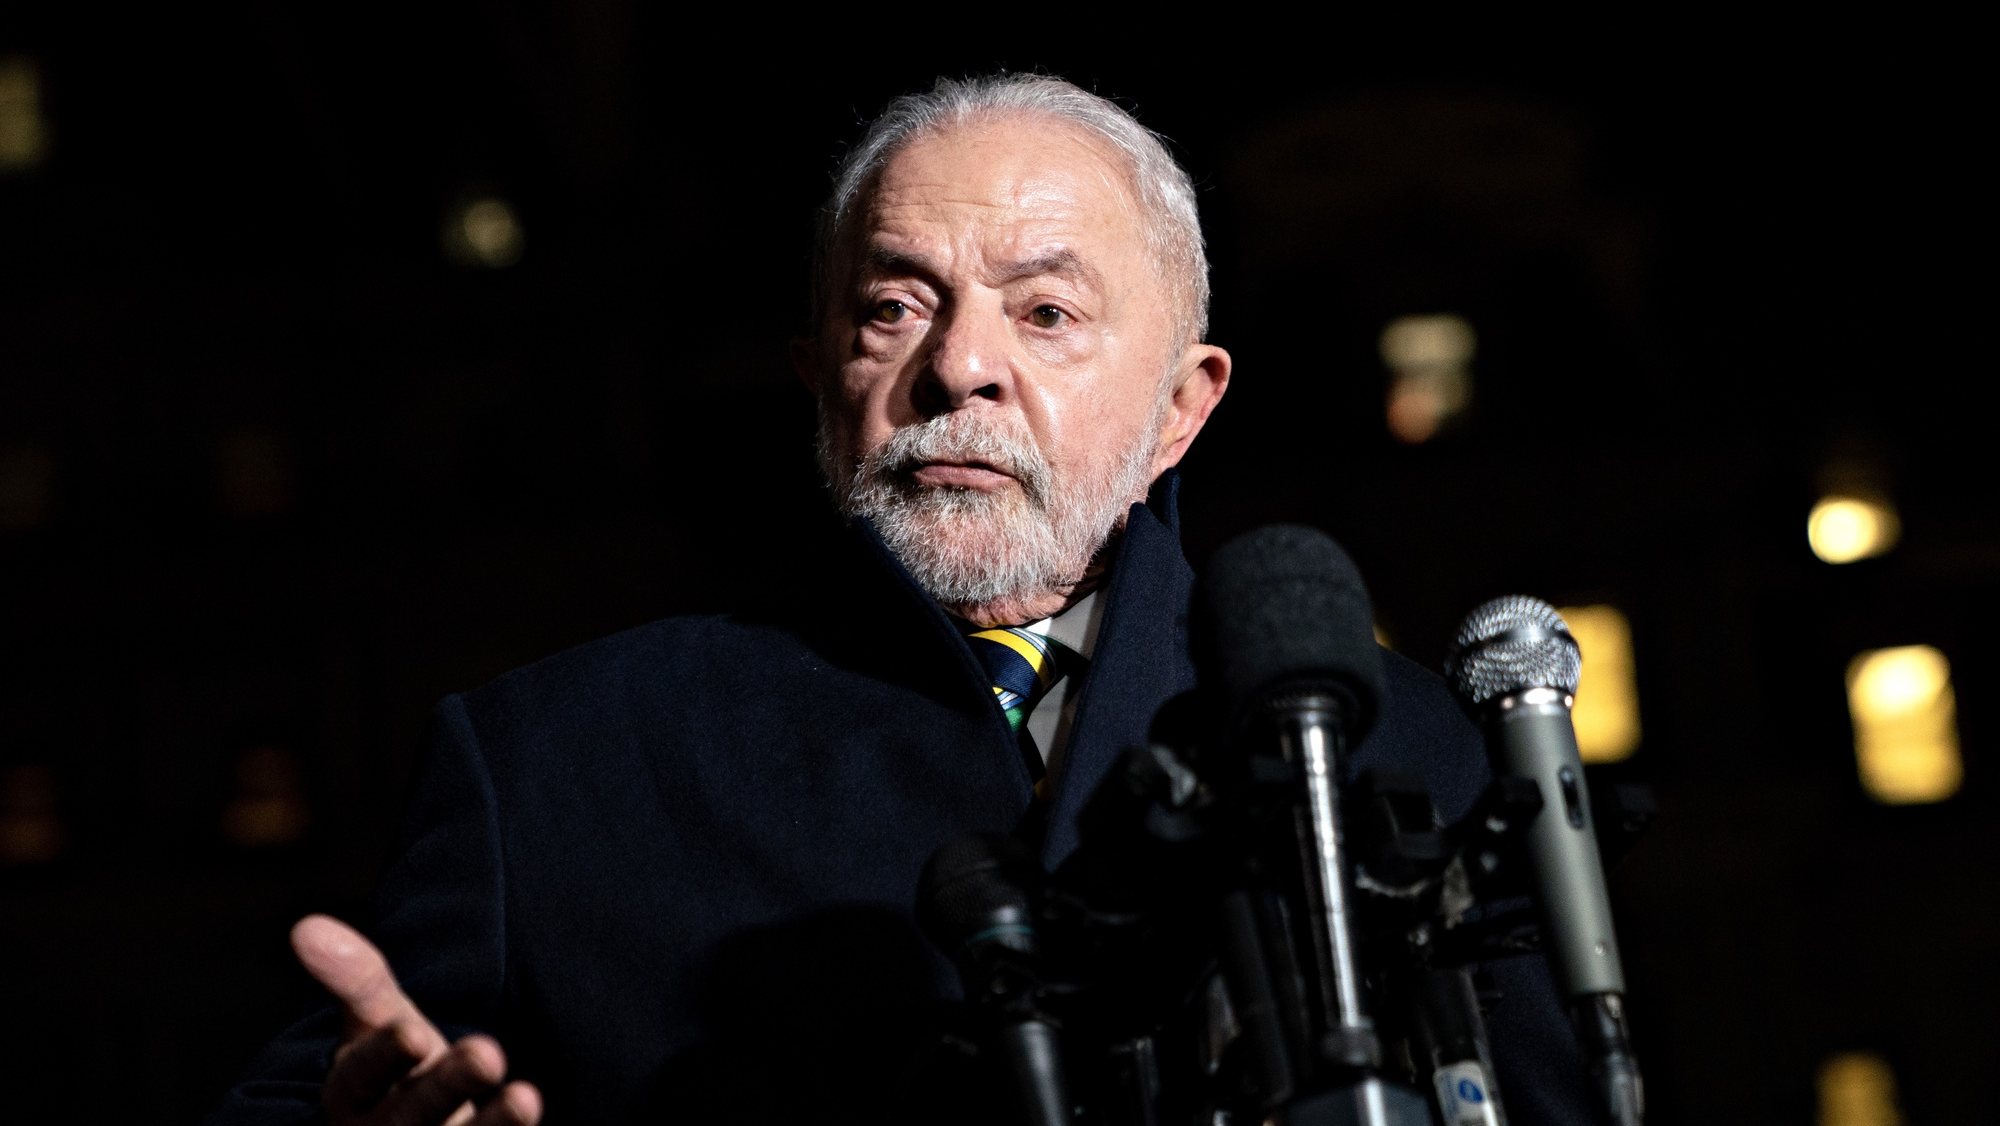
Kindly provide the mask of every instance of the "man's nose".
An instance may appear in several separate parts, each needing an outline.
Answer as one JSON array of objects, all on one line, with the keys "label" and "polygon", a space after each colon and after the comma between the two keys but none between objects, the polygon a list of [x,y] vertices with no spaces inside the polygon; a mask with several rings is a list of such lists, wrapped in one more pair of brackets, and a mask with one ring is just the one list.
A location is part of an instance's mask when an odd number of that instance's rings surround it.
[{"label": "man's nose", "polygon": [[1005,316],[1001,312],[960,306],[951,310],[933,329],[925,367],[917,387],[919,405],[928,416],[962,409],[981,400],[1001,402],[1011,393],[1011,338]]}]

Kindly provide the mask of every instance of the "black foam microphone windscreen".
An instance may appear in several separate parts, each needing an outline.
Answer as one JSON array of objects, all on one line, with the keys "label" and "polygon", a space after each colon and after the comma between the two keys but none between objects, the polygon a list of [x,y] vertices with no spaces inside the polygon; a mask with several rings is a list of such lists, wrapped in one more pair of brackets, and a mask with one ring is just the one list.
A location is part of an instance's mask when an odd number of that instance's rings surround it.
[{"label": "black foam microphone windscreen", "polygon": [[1219,696],[1231,729],[1275,699],[1301,690],[1329,693],[1340,699],[1344,733],[1351,746],[1372,727],[1382,690],[1380,653],[1373,633],[1373,608],[1357,567],[1344,550],[1326,533],[1303,525],[1273,524],[1254,529],[1230,540],[1211,554],[1196,590],[1194,627],[1198,672]]}]

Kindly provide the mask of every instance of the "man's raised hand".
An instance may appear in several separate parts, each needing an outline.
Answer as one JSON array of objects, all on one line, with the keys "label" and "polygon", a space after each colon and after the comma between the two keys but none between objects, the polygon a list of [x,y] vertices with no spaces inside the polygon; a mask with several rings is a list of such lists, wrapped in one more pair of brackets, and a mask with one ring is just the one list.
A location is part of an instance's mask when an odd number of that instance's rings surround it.
[{"label": "man's raised hand", "polygon": [[492,1037],[473,1033],[451,1044],[401,989],[381,952],[355,929],[327,915],[310,915],[294,925],[290,941],[302,965],[334,996],[344,1010],[344,1033],[323,1087],[323,1104],[334,1126],[531,1126],[541,1118],[541,1096],[534,1086],[523,1081],[505,1082],[506,1060],[501,1047]]}]

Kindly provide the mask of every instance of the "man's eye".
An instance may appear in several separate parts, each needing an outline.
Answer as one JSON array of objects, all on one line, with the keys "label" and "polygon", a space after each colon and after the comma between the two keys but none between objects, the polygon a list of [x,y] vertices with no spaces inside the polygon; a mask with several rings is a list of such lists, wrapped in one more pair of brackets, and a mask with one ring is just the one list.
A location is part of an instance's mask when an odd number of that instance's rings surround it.
[{"label": "man's eye", "polygon": [[1029,318],[1032,324],[1041,328],[1054,328],[1061,324],[1066,316],[1064,311],[1052,305],[1045,304],[1035,307],[1031,312]]},{"label": "man's eye", "polygon": [[875,305],[872,310],[871,317],[874,321],[885,323],[895,323],[903,319],[908,312],[908,308],[902,302],[895,300],[885,300]]}]

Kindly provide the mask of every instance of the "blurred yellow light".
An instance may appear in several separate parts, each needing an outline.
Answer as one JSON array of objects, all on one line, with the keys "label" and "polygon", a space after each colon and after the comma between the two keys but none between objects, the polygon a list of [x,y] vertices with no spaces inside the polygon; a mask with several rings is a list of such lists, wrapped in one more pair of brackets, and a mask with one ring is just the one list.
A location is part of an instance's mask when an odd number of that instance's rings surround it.
[{"label": "blurred yellow light", "polygon": [[60,856],[65,844],[65,832],[59,816],[54,772],[49,767],[38,765],[20,765],[0,771],[0,865],[24,865],[50,862]]},{"label": "blurred yellow light", "polygon": [[502,268],[511,265],[521,257],[524,243],[523,231],[513,208],[503,200],[491,197],[470,199],[454,211],[445,225],[445,249],[453,259],[466,264],[491,268]]},{"label": "blurred yellow light", "polygon": [[1392,386],[1386,412],[1386,423],[1392,435],[1408,444],[1419,444],[1436,435],[1448,413],[1445,398],[1433,388],[1423,386],[1414,381],[1399,380]]},{"label": "blurred yellow light", "polygon": [[57,469],[54,457],[43,447],[31,445],[0,446],[0,530],[24,529],[37,525],[48,517],[52,505]]},{"label": "blurred yellow light", "polygon": [[1947,658],[1933,647],[1917,645],[1869,651],[1858,655],[1849,664],[1846,679],[1859,776],[1864,788],[1877,800],[1891,805],[1941,801],[1957,792],[1963,781],[1963,769],[1956,726],[1955,699]]},{"label": "blurred yellow light", "polygon": [[294,842],[304,837],[310,817],[303,795],[298,764],[288,750],[274,745],[259,745],[244,752],[236,763],[236,791],[223,814],[223,831],[230,840],[245,846],[280,845]]},{"label": "blurred yellow light", "polygon": [[1942,653],[1932,647],[1919,645],[1871,651],[1856,658],[1850,671],[1850,691],[1858,712],[1870,719],[1898,718],[1928,709],[1949,683],[1949,665]]},{"label": "blurred yellow light", "polygon": [[233,429],[221,437],[217,450],[221,502],[225,510],[235,515],[258,516],[282,512],[290,505],[293,488],[290,451],[284,435],[270,427],[244,426]]},{"label": "blurred yellow light", "polygon": [[1640,742],[1638,699],[1630,626],[1624,614],[1610,604],[1560,608],[1558,612],[1578,643],[1583,658],[1572,716],[1580,757],[1586,763],[1618,762],[1630,757]]},{"label": "blurred yellow light", "polygon": [[1451,314],[1405,316],[1394,319],[1383,331],[1379,343],[1382,359],[1392,367],[1435,365],[1457,365],[1469,362],[1476,349],[1476,334],[1470,324],[1462,318]]},{"label": "blurred yellow light", "polygon": [[1453,314],[1400,316],[1384,328],[1379,341],[1380,356],[1393,373],[1385,406],[1385,422],[1392,436],[1414,445],[1434,437],[1446,423],[1465,409],[1471,398],[1469,365],[1476,350],[1476,335],[1470,323]]},{"label": "blurred yellow light", "polygon": [[1828,495],[1816,503],[1808,519],[1808,539],[1814,554],[1828,563],[1845,563],[1882,554],[1894,546],[1900,534],[1900,523],[1894,508],[1882,499],[1849,495]]},{"label": "blurred yellow light", "polygon": [[1821,1065],[1818,1075],[1818,1126],[1901,1126],[1904,1120],[1896,1105],[1896,1087],[1893,1072],[1882,1058],[1872,1053],[1850,1052],[1833,1055]]},{"label": "blurred yellow light", "polygon": [[47,149],[47,130],[41,104],[41,85],[38,67],[33,60],[20,56],[0,58],[0,172],[23,170],[34,167],[42,161]]}]

